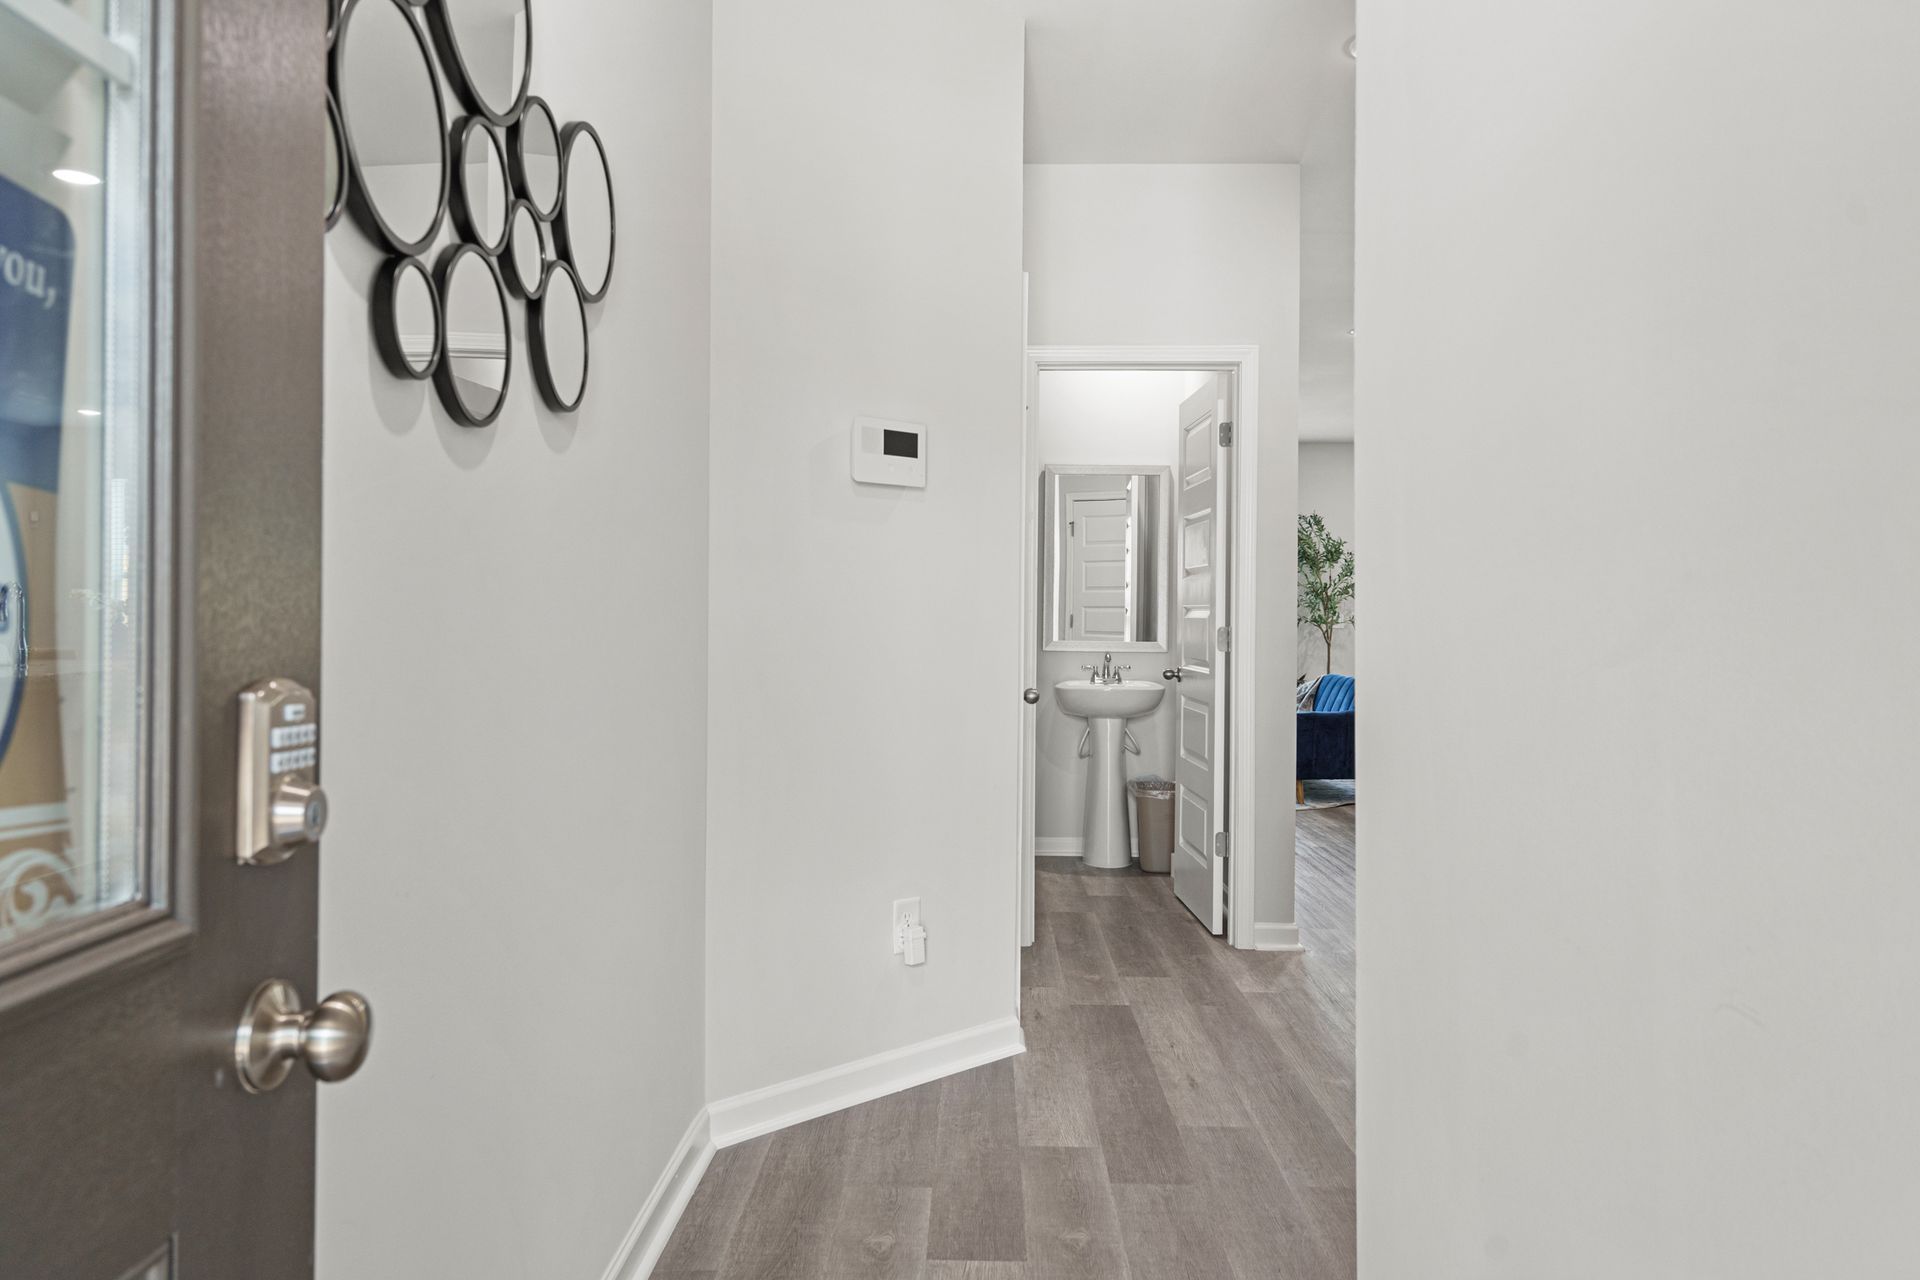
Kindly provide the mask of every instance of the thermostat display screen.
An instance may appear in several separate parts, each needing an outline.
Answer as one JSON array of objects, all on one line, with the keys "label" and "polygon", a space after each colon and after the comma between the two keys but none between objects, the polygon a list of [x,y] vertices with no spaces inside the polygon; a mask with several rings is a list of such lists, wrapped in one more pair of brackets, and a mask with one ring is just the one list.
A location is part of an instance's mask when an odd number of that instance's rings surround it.
[{"label": "thermostat display screen", "polygon": [[919,453],[919,435],[915,432],[886,429],[884,433],[883,452],[886,456],[909,458],[917,458]]}]

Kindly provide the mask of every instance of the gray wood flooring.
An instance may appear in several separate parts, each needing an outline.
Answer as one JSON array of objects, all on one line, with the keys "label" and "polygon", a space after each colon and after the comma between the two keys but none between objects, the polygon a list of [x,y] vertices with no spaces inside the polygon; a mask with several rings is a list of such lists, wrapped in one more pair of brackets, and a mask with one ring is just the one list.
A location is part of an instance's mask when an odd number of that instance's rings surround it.
[{"label": "gray wood flooring", "polygon": [[1086,870],[1074,859],[1040,859],[1035,944],[1022,958],[1025,1054],[718,1152],[654,1273],[657,1280],[744,1280],[765,1277],[896,1280],[1159,1280],[1351,1280],[1354,1266],[1354,809],[1299,811],[1299,911],[1310,952],[1285,956],[1235,951],[1207,935],[1174,899],[1169,877]]}]

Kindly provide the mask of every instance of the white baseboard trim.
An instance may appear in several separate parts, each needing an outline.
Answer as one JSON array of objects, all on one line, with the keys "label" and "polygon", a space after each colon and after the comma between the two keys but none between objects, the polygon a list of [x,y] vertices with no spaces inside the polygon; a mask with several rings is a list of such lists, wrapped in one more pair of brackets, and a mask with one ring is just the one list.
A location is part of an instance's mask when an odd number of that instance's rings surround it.
[{"label": "white baseboard trim", "polygon": [[1254,926],[1253,949],[1260,951],[1297,952],[1305,950],[1297,925],[1292,923],[1255,922]]},{"label": "white baseboard trim", "polygon": [[[1035,855],[1041,857],[1080,857],[1084,851],[1084,837],[1035,837]],[[1137,837],[1129,841],[1131,857],[1138,858]]]},{"label": "white baseboard trim", "polygon": [[817,1117],[1021,1053],[1025,1046],[1018,1018],[1008,1017],[715,1102],[707,1108],[713,1145],[723,1148]]},{"label": "white baseboard trim", "polygon": [[702,1108],[695,1117],[630,1227],[603,1276],[603,1280],[641,1280],[651,1274],[717,1149],[712,1139],[708,1108]]}]

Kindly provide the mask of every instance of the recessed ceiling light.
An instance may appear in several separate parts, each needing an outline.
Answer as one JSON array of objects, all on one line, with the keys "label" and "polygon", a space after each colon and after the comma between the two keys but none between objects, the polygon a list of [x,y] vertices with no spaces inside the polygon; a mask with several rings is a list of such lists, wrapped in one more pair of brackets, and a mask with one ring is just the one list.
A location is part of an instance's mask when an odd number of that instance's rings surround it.
[{"label": "recessed ceiling light", "polygon": [[1345,42],[1343,49],[1347,56],[1351,59],[1357,59],[1357,35]]},{"label": "recessed ceiling light", "polygon": [[1348,331],[1348,336],[1355,336],[1356,330],[1351,327]]},{"label": "recessed ceiling light", "polygon": [[94,409],[79,409],[77,412],[79,416],[96,418],[101,416],[101,411]]},{"label": "recessed ceiling light", "polygon": [[100,177],[84,171],[73,169],[62,168],[53,170],[51,176],[63,182],[79,186],[93,186],[100,185],[102,181]]}]

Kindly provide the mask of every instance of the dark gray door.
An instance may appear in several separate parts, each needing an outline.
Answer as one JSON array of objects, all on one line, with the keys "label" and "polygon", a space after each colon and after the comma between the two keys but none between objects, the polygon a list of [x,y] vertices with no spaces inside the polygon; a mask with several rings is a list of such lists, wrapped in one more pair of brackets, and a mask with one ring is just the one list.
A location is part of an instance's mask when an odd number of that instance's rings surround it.
[{"label": "dark gray door", "polygon": [[275,866],[243,866],[236,860],[237,695],[256,680],[277,675],[319,689],[324,0],[0,0],[0,481],[6,545],[0,548],[0,835],[0,1278],[97,1280],[174,1275],[194,1280],[270,1280],[311,1274],[315,1081],[302,1070],[273,1092],[250,1093],[236,1080],[235,1027],[252,991],[273,977],[314,998],[318,847],[307,843]]}]

